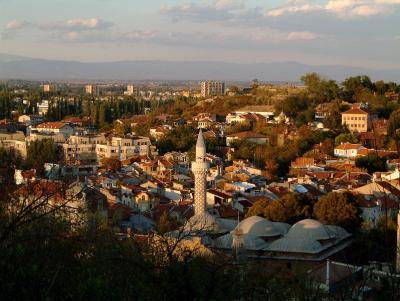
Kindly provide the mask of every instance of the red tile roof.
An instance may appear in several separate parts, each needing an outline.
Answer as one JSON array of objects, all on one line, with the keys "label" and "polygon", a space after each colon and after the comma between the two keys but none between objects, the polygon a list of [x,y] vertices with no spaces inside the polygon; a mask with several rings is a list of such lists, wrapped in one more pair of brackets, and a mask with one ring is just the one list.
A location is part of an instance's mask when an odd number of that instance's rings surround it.
[{"label": "red tile roof", "polygon": [[64,127],[66,125],[62,122],[44,122],[46,123],[42,123],[37,126],[37,128],[44,128],[48,129],[46,128],[55,129],[60,129]]},{"label": "red tile roof", "polygon": [[353,108],[347,111],[342,113],[343,114],[359,114],[368,115],[368,112],[362,109],[358,108]]}]

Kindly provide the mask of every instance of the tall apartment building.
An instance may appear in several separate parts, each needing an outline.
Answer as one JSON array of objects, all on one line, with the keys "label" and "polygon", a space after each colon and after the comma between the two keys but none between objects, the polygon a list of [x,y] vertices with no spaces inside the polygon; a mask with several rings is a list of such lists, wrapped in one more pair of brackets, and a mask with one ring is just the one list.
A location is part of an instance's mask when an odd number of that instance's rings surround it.
[{"label": "tall apartment building", "polygon": [[98,94],[98,90],[97,86],[92,85],[88,84],[90,85],[86,85],[85,88],[85,93],[91,95],[96,95]]},{"label": "tall apartment building", "polygon": [[50,92],[51,87],[50,84],[44,84],[43,87],[43,92]]},{"label": "tall apartment building", "polygon": [[225,83],[220,81],[204,81],[202,82],[201,83],[201,95],[202,97],[217,96],[224,95],[225,89]]},{"label": "tall apartment building", "polygon": [[127,88],[126,95],[131,96],[134,94],[135,90],[135,86],[131,84],[130,84],[126,86],[128,87]]}]

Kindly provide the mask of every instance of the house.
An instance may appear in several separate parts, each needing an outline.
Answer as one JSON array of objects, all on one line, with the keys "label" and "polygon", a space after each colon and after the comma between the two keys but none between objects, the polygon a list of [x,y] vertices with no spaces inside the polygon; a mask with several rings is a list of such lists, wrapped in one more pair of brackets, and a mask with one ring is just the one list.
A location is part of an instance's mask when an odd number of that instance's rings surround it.
[{"label": "house", "polygon": [[18,122],[19,122],[27,126],[35,126],[38,124],[43,123],[44,119],[43,116],[39,115],[22,115],[18,117]]},{"label": "house", "polygon": [[198,126],[196,126],[200,129],[209,129],[216,121],[216,114],[204,113],[200,113],[194,117],[193,120],[197,122]]},{"label": "house", "polygon": [[358,156],[358,152],[361,150],[367,149],[365,147],[360,144],[342,143],[334,148],[334,155],[335,157],[348,158],[354,158]]},{"label": "house", "polygon": [[317,106],[315,110],[315,119],[318,121],[323,121],[327,116],[329,112],[329,104],[327,103],[322,103]]},{"label": "house", "polygon": [[291,167],[295,169],[306,169],[315,166],[315,160],[314,158],[302,157],[297,157],[295,161],[291,163]]},{"label": "house", "polygon": [[227,146],[231,146],[234,141],[240,140],[244,140],[258,144],[264,144],[269,142],[269,138],[267,136],[250,131],[244,131],[246,132],[241,132],[233,134],[227,135],[226,140],[226,142]]},{"label": "house", "polygon": [[30,130],[32,131],[36,131],[40,133],[51,134],[58,134],[60,133],[66,138],[70,137],[73,133],[74,132],[73,128],[69,125],[62,122],[45,122],[33,127],[31,125]]},{"label": "house", "polygon": [[218,205],[225,204],[230,204],[233,200],[233,195],[222,190],[216,189],[209,189],[207,192],[207,204],[212,207],[218,204]]},{"label": "house", "polygon": [[169,125],[161,125],[163,126],[159,126],[151,128],[150,128],[149,132],[151,137],[152,137],[157,140],[158,140],[165,136],[165,134],[172,130],[172,127]]},{"label": "house", "polygon": [[32,182],[36,180],[36,169],[24,170],[15,169],[14,176],[14,178],[16,185],[26,184],[30,182]]},{"label": "house", "polygon": [[78,127],[79,125],[79,127],[83,125],[83,120],[81,118],[77,117],[67,117],[63,119],[62,122],[69,125],[74,127]]},{"label": "house", "polygon": [[266,120],[273,118],[275,114],[274,111],[275,111],[274,106],[270,105],[256,105],[252,106],[247,106],[239,109],[235,111],[236,114],[240,116],[248,113],[255,114],[263,116]]}]

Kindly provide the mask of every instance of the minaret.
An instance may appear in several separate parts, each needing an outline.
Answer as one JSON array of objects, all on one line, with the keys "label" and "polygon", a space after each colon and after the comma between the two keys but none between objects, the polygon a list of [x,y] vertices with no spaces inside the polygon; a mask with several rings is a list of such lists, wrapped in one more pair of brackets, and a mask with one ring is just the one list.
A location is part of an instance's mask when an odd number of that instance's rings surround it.
[{"label": "minaret", "polygon": [[194,162],[192,162],[192,171],[194,175],[195,181],[194,207],[195,215],[203,215],[206,211],[206,176],[209,169],[209,164],[205,161],[206,153],[206,148],[201,130],[200,130],[197,141],[196,146],[196,158]]}]

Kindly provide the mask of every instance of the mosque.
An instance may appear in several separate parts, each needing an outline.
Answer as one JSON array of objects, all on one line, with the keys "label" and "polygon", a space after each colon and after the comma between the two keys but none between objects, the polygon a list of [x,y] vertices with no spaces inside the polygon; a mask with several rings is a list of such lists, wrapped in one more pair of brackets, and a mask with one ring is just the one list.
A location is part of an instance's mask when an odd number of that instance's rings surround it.
[{"label": "mosque", "polygon": [[208,248],[230,254],[239,248],[245,252],[246,257],[262,259],[298,260],[309,261],[322,261],[341,251],[352,243],[351,234],[341,227],[333,225],[324,225],[314,219],[307,219],[300,221],[293,225],[279,222],[273,222],[258,216],[253,216],[240,221],[218,218],[207,212],[206,199],[207,184],[206,177],[209,167],[205,159],[206,149],[201,129],[196,144],[196,160],[191,164],[195,180],[194,209],[195,215],[189,219],[183,229],[188,233],[193,233],[193,236],[200,237],[203,244]]}]

